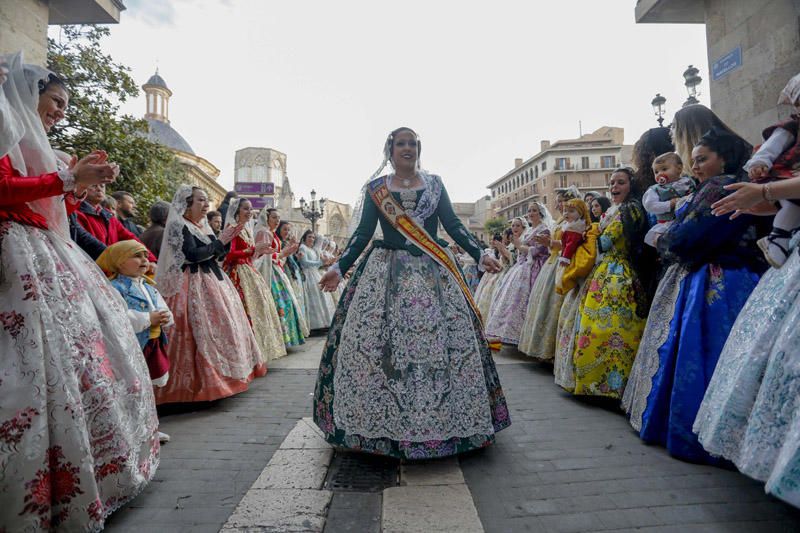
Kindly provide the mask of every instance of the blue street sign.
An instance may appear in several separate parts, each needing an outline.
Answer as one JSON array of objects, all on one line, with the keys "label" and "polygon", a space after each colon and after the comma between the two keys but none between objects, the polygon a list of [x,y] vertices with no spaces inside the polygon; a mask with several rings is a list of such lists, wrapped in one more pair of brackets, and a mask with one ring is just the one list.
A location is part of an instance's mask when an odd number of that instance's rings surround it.
[{"label": "blue street sign", "polygon": [[712,77],[715,81],[720,79],[738,68],[742,66],[742,54],[741,47],[739,46],[721,57],[712,64]]}]

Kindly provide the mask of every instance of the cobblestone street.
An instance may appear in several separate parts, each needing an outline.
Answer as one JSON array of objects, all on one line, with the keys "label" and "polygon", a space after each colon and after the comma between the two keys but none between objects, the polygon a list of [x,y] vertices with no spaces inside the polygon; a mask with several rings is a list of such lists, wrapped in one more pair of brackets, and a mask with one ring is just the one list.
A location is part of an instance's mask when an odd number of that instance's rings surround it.
[{"label": "cobblestone street", "polygon": [[[162,449],[161,462],[155,481],[132,503],[111,517],[107,529],[112,532],[185,532],[248,531],[454,531],[516,532],[533,531],[796,531],[800,524],[800,512],[764,494],[761,485],[735,472],[681,462],[669,457],[663,449],[642,444],[623,417],[611,407],[574,399],[553,385],[550,370],[505,350],[497,359],[513,422],[490,449],[452,461],[402,467],[399,486],[373,494],[342,493],[320,490],[332,454],[304,418],[311,416],[311,398],[323,339],[318,337],[274,364],[265,378],[255,381],[247,393],[211,404],[163,412],[162,429],[173,437]],[[288,493],[291,516],[271,517],[265,509],[274,509]],[[428,502],[421,507],[415,500],[413,516],[404,511],[414,498]],[[304,464],[292,464],[292,450],[298,450]],[[296,479],[276,479],[281,477],[293,472]],[[280,447],[283,455],[278,461],[275,453]]]}]

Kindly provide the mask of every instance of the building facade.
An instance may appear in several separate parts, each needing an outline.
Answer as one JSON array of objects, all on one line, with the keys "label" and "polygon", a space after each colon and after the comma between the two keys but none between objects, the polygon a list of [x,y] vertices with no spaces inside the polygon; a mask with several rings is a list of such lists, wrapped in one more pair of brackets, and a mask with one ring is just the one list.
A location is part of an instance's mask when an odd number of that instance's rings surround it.
[{"label": "building facade", "polygon": [[614,169],[631,161],[632,146],[624,144],[624,128],[604,126],[577,139],[560,140],[552,143],[548,140],[542,140],[539,153],[526,160],[516,158],[514,168],[489,185],[491,202],[490,215],[508,220],[525,214],[530,201],[542,202],[556,218],[556,192],[574,185],[584,194],[594,190],[605,195],[608,189],[608,182]]},{"label": "building facade", "polygon": [[185,172],[182,179],[206,190],[213,209],[220,205],[227,191],[217,180],[220,174],[220,170],[206,159],[196,154],[184,137],[174,129],[169,120],[169,100],[173,94],[162,77],[157,72],[142,86],[146,99],[146,111],[145,118],[149,127],[147,138],[170,149]]},{"label": "building facade", "polygon": [[236,151],[234,166],[234,188],[240,195],[251,199],[256,209],[268,208],[291,209],[294,202],[294,198],[286,171],[287,165],[287,155],[273,148],[257,147],[248,147]]},{"label": "building facade", "polygon": [[[712,109],[734,130],[753,144],[762,143],[761,132],[765,127],[789,116],[791,107],[776,105],[779,92],[791,77],[800,72],[800,0],[638,0],[635,9],[636,20],[640,23],[690,23],[705,24],[708,61],[712,71],[702,76],[710,81],[710,101]],[[668,51],[669,43],[664,43],[664,52]]]},{"label": "building facade", "polygon": [[0,55],[23,50],[25,62],[45,66],[47,59],[47,29],[49,25],[94,24],[119,24],[121,12],[125,9],[123,2],[119,0],[2,0],[0,4]]},{"label": "building facade", "polygon": [[[486,221],[491,216],[491,197],[487,195],[474,202],[452,202],[453,208],[456,215],[464,226],[467,229],[480,240],[489,243],[489,239],[484,226]],[[447,240],[452,241],[440,226],[439,234]]]}]

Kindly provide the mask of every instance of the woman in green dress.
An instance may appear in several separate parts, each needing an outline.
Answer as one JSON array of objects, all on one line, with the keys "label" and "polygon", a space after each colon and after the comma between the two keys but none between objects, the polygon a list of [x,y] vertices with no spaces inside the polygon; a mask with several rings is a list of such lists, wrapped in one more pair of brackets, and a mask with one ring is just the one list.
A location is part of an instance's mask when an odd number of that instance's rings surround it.
[{"label": "woman in green dress", "polygon": [[370,180],[365,188],[359,224],[338,262],[330,267],[320,281],[321,288],[331,292],[365,249],[380,222],[382,238],[374,240],[364,259],[358,264],[338,304],[322,356],[314,401],[314,420],[332,444],[342,448],[409,459],[422,459],[450,456],[492,444],[496,432],[510,425],[506,402],[473,300],[452,259],[435,236],[438,224],[488,272],[500,271],[499,261],[483,253],[478,243],[457,219],[440,177],[421,170],[418,165],[419,142],[415,133],[406,127],[391,132],[384,146],[384,164],[373,177],[378,175],[390,159],[395,173]]}]

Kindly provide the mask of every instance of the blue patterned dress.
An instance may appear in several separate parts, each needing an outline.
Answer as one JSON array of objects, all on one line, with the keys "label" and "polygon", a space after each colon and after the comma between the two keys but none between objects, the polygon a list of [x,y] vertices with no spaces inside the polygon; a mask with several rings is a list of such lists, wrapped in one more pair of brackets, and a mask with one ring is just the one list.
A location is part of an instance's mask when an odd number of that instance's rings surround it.
[{"label": "blue patterned dress", "polygon": [[703,181],[692,199],[678,210],[675,223],[658,241],[659,254],[665,262],[672,263],[659,284],[623,401],[623,406],[630,416],[631,423],[645,441],[665,445],[671,455],[688,461],[713,464],[721,462],[703,450],[692,430],[693,423],[725,342],[736,318],[766,267],[755,243],[769,219],[744,215],[732,221],[725,217],[716,217],[711,212],[711,205],[729,193],[722,188],[738,179],[732,175],[722,175]]}]

